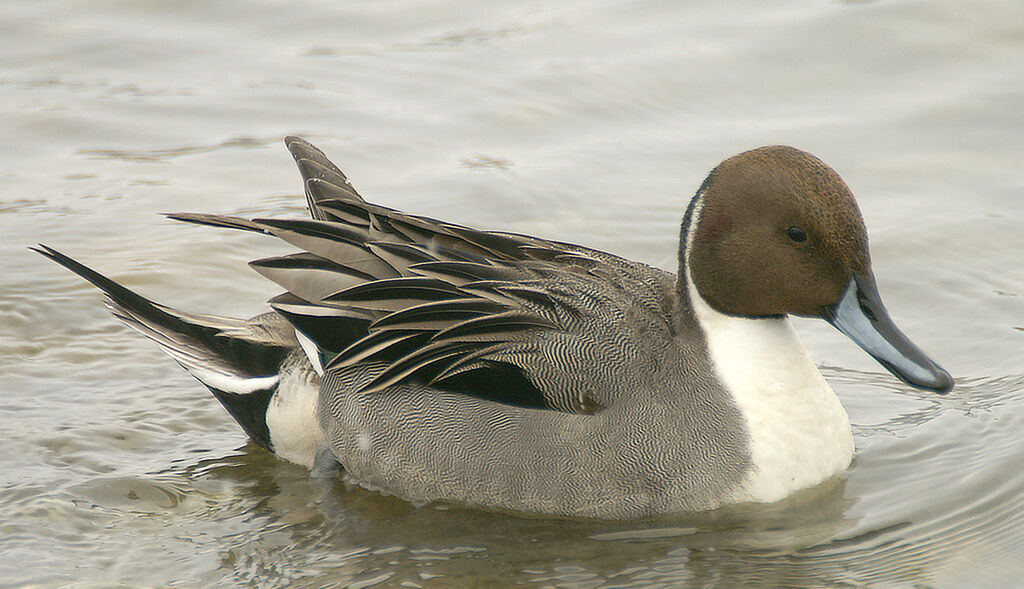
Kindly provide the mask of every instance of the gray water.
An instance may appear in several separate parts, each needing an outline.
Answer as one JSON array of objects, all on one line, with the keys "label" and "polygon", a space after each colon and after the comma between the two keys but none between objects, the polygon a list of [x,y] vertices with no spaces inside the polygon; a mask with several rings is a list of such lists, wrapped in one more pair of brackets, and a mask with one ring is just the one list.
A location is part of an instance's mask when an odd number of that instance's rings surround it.
[{"label": "gray water", "polygon": [[[286,1],[7,1],[0,7],[0,585],[475,587],[791,586],[992,587],[1024,584],[1024,3],[1017,0],[644,2]],[[859,453],[844,477],[776,505],[734,508],[697,516],[617,523],[527,518],[456,507],[411,505],[356,488],[315,489],[304,471],[253,446],[206,391],[148,342],[111,319],[94,288],[25,248],[39,241],[61,249],[153,298],[187,310],[246,316],[258,312],[277,289],[247,268],[247,260],[289,251],[271,239],[172,223],[157,214],[174,210],[289,217],[305,214],[297,175],[280,139],[301,133],[329,152],[367,198],[388,206],[483,228],[516,231],[585,244],[673,270],[681,211],[709,169],[728,155],[763,144],[788,143],[818,154],[841,173],[858,196],[870,232],[874,266],[883,296],[902,329],[957,377],[958,387],[947,397],[909,390],[826,324],[799,320],[800,335],[851,414]]]}]

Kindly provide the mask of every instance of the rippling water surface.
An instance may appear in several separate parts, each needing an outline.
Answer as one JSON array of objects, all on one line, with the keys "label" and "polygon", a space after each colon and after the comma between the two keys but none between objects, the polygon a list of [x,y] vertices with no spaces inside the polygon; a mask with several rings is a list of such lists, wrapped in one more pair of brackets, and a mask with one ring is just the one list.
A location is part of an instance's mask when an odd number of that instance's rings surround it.
[{"label": "rippling water surface", "polygon": [[[813,1],[694,3],[621,1],[485,3],[452,0],[365,2],[0,2],[0,442],[0,585],[352,586],[794,586],[992,587],[1018,583],[1024,574],[1024,162],[1024,5],[1016,1]],[[958,387],[946,397],[908,390],[827,325],[799,320],[798,330],[852,416],[858,456],[844,477],[776,505],[732,508],[701,516],[618,523],[526,518],[455,507],[417,507],[353,487],[317,488],[305,472],[252,446],[207,392],[150,344],[110,318],[93,288],[24,248],[39,241],[58,247],[155,299],[189,310],[238,315],[257,313],[276,289],[245,267],[248,260],[287,250],[270,239],[171,223],[156,214],[181,210],[253,215],[302,215],[301,186],[280,138],[302,133],[327,150],[368,198],[385,205],[484,228],[511,230],[582,243],[672,269],[682,208],[712,165],[731,154],[766,143],[789,143],[814,152],[838,169],[857,194],[870,231],[875,269],[887,305],[904,330],[957,377]]]}]

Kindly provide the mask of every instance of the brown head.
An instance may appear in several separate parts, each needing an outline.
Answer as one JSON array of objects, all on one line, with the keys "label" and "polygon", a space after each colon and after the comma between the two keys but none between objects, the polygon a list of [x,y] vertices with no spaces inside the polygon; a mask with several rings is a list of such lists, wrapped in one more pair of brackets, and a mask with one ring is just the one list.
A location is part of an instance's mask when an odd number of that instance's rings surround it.
[{"label": "brown head", "polygon": [[726,315],[754,318],[778,317],[790,314],[824,318],[862,347],[899,378],[914,386],[945,392],[952,388],[953,380],[895,327],[878,295],[870,263],[866,230],[854,196],[837,172],[809,153],[787,146],[769,146],[748,151],[725,160],[711,172],[698,192],[683,239],[680,263],[680,296],[688,296],[685,286],[688,275],[702,299],[715,310]]},{"label": "brown head", "polygon": [[820,315],[825,307],[839,301],[853,273],[868,274],[870,266],[865,227],[853,195],[840,176],[815,156],[788,146],[768,146],[742,153],[723,162],[709,176],[702,187],[703,200],[689,258],[692,275],[699,292],[712,307],[726,314],[753,317],[792,314],[810,316]]}]

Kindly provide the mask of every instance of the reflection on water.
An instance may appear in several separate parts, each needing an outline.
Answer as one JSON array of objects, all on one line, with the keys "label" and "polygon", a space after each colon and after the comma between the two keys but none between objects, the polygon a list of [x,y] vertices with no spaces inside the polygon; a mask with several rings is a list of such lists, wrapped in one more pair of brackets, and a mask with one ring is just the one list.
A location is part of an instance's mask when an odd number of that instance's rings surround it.
[{"label": "reflection on water", "polygon": [[[811,587],[848,583],[857,585],[947,578],[965,564],[965,552],[973,562],[992,557],[992,546],[978,545],[978,524],[956,512],[988,511],[990,506],[965,504],[951,514],[927,523],[895,519],[866,526],[845,480],[840,478],[774,505],[737,506],[710,513],[630,522],[611,522],[525,517],[454,506],[432,505],[417,507],[338,481],[320,489],[304,469],[275,460],[254,446],[221,458],[205,459],[141,479],[98,479],[71,489],[74,506],[104,520],[108,529],[139,525],[138,518],[157,518],[168,536],[218,560],[194,580],[301,586],[348,586],[365,582],[422,583],[436,578],[443,584],[505,584],[511,581],[572,587],[611,582],[617,586],[692,583],[702,586],[729,578],[729,584]],[[1012,517],[1021,499],[996,495],[984,500],[1004,505],[1001,517]],[[178,535],[183,525],[192,530],[190,538]],[[991,542],[991,530],[1008,527],[984,525]],[[886,493],[899,493],[898,483]],[[141,574],[134,581],[148,582]]]},{"label": "reflection on water", "polygon": [[[749,3],[745,6],[610,0],[586,3],[358,2],[254,3],[235,0],[193,4],[188,11],[157,3],[0,3],[0,123],[0,261],[0,585],[443,587],[858,586],[997,587],[1024,577],[1024,460],[1019,438],[1024,425],[1024,247],[1020,141],[1024,50],[1018,1]],[[279,139],[302,133],[324,147],[368,197],[381,204],[456,222],[577,242],[672,269],[682,208],[710,167],[729,155],[762,144],[791,143],[822,156],[848,180],[865,214],[880,291],[901,328],[957,377],[957,390],[945,397],[908,390],[822,322],[798,321],[801,335],[854,421],[857,456],[847,475],[772,506],[737,506],[707,514],[629,522],[578,521],[494,513],[461,506],[414,506],[343,482],[325,483],[251,445],[210,396],[160,352],[107,315],[95,290],[24,250],[38,241],[65,250],[157,300],[192,311],[249,316],[258,312],[276,288],[245,268],[247,260],[285,253],[272,239],[179,226],[157,216],[171,210],[296,217],[305,206],[292,164]]]},{"label": "reflection on water", "polygon": [[[605,522],[523,517],[454,506],[431,505],[419,507],[339,482],[328,493],[315,488],[303,470],[245,454],[189,467],[183,476],[203,479],[210,477],[237,490],[233,500],[241,500],[246,513],[276,524],[261,532],[237,538],[238,543],[226,548],[231,555],[224,574],[234,575],[240,562],[272,560],[280,569],[274,572],[295,581],[298,570],[317,570],[320,574],[311,585],[332,577],[341,585],[389,572],[391,582],[418,582],[438,574],[448,583],[458,582],[450,576],[455,571],[484,585],[515,580],[561,584],[590,579],[617,579],[618,584],[670,582],[704,577],[708,580],[727,574],[732,578],[762,579],[786,575],[812,583],[817,569],[830,570],[826,560],[815,566],[813,554],[805,558],[802,551],[847,532],[856,524],[844,515],[852,502],[841,479],[777,505],[735,508],[698,516],[666,518],[637,522]],[[772,565],[780,554],[793,555],[777,572]],[[458,563],[454,569],[443,566],[454,561]]]}]

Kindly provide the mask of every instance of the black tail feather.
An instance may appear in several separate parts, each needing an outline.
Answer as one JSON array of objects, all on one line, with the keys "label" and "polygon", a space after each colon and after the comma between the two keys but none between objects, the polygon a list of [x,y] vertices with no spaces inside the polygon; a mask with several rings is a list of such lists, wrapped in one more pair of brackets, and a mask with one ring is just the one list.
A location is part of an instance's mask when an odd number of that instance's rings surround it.
[{"label": "black tail feather", "polygon": [[246,321],[232,318],[183,313],[154,302],[50,247],[41,244],[30,248],[70,270],[98,288],[106,295],[108,307],[117,318],[155,342],[167,353],[207,387],[256,443],[273,450],[266,422],[266,411],[271,398],[277,389],[278,375],[282,365],[297,346],[291,327],[277,314],[269,314]]}]

